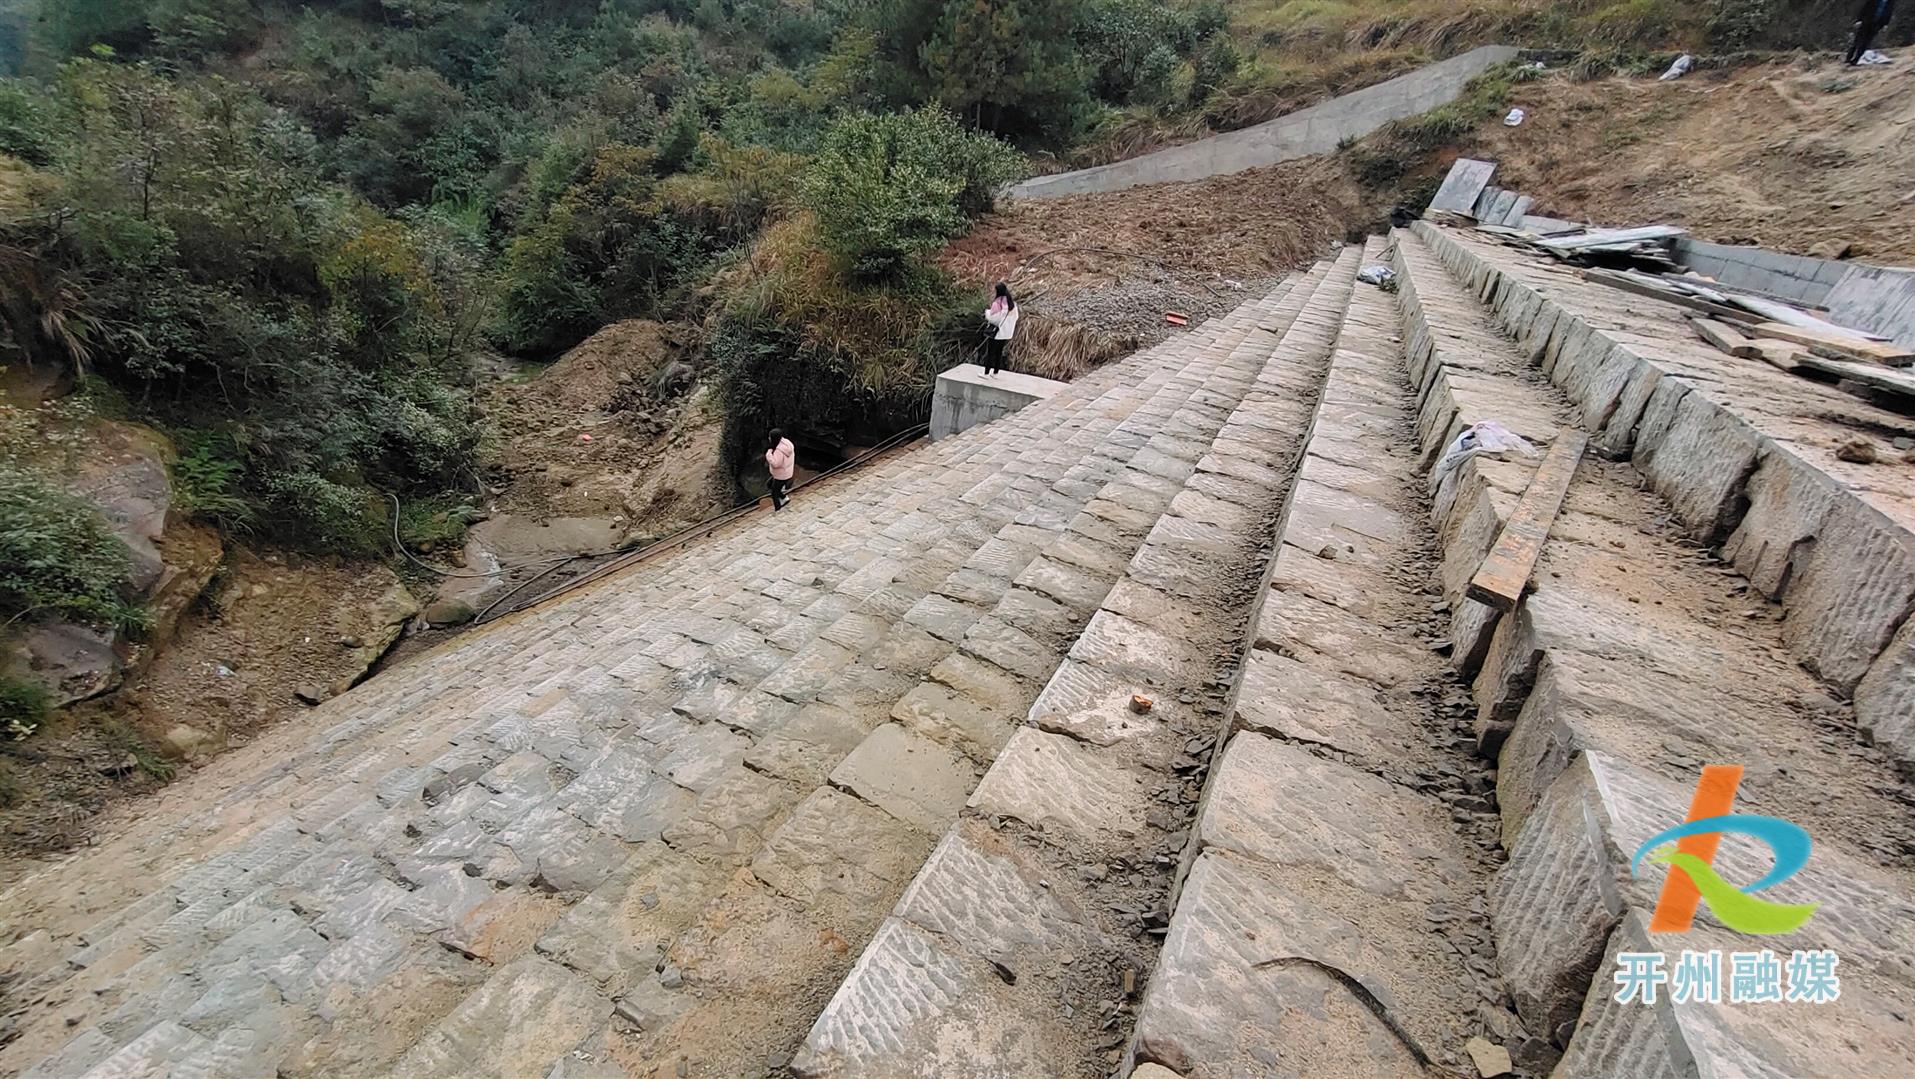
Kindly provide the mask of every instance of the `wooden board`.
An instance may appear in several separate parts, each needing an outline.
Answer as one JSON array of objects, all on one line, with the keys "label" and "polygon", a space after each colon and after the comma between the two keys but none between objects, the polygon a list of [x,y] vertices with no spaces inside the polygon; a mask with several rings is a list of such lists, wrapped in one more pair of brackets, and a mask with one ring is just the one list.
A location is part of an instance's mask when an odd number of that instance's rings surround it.
[{"label": "wooden board", "polygon": [[1736,308],[1714,303],[1677,291],[1647,284],[1611,271],[1596,269],[1586,269],[1579,272],[1584,279],[1638,295],[1654,298],[1668,303],[1704,313],[1723,321],[1740,324],[1754,322],[1760,317]]},{"label": "wooden board", "polygon": [[1716,320],[1704,318],[1693,318],[1690,325],[1702,339],[1727,354],[1742,358],[1761,358],[1762,353],[1749,339],[1730,325]]},{"label": "wooden board", "polygon": [[1831,359],[1875,363],[1890,366],[1906,366],[1915,361],[1915,353],[1898,345],[1829,333],[1819,330],[1773,322],[1759,322],[1747,331],[1753,336],[1787,341],[1806,347],[1816,354]]},{"label": "wooden board", "polygon": [[1845,379],[1873,389],[1915,399],[1915,374],[1908,371],[1888,368],[1879,365],[1827,359],[1823,357],[1797,353],[1797,366]]},{"label": "wooden board", "polygon": [[1797,346],[1791,343],[1769,339],[1758,339],[1751,342],[1755,350],[1755,358],[1759,358],[1783,371],[1793,372],[1805,365],[1802,362],[1810,357]]},{"label": "wooden board", "polygon": [[1555,439],[1512,514],[1468,588],[1467,597],[1506,612],[1514,608],[1523,595],[1587,444],[1587,434],[1574,428],[1562,428]]}]

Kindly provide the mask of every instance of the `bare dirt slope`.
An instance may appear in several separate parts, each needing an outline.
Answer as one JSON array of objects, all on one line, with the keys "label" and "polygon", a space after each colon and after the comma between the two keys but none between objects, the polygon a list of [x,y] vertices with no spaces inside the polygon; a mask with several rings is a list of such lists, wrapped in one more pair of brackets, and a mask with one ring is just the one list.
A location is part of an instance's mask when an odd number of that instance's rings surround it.
[{"label": "bare dirt slope", "polygon": [[494,501],[495,512],[530,517],[616,518],[635,529],[657,532],[698,520],[723,506],[715,475],[722,418],[701,391],[687,360],[695,350],[690,327],[630,319],[606,327],[544,369],[500,368],[485,395],[486,407],[500,434],[500,464],[508,479]]},{"label": "bare dirt slope", "polygon": [[1915,264],[1915,186],[1915,50],[1899,50],[1892,66],[1849,68],[1826,56],[1725,71],[1702,71],[1673,82],[1617,78],[1581,83],[1558,77],[1518,86],[1516,101],[1529,115],[1521,127],[1485,126],[1477,150],[1500,163],[1499,183],[1535,194],[1543,212],[1611,224],[1662,222],[1684,226],[1710,241],[1752,244],[1806,254],[1830,245],[1853,244],[1852,256],[1890,264]]},{"label": "bare dirt slope", "polygon": [[1606,224],[1668,222],[1716,242],[1748,243],[1805,254],[1850,245],[1850,257],[1889,264],[1915,264],[1915,188],[1915,50],[1898,50],[1891,66],[1849,69],[1829,53],[1723,70],[1704,70],[1665,84],[1647,76],[1578,81],[1561,71],[1515,86],[1512,104],[1525,108],[1527,120],[1513,129],[1494,119],[1435,154],[1391,188],[1366,187],[1355,178],[1344,155],[1329,155],[1205,180],[1009,206],[943,252],[942,264],[962,278],[979,282],[1007,278],[1051,304],[1149,279],[1152,265],[1107,254],[1116,249],[1173,267],[1178,285],[1161,289],[1167,299],[1201,293],[1191,281],[1262,277],[1306,264],[1324,253],[1332,242],[1379,227],[1399,202],[1432,183],[1460,153],[1499,161],[1499,183],[1536,195],[1539,211]]}]

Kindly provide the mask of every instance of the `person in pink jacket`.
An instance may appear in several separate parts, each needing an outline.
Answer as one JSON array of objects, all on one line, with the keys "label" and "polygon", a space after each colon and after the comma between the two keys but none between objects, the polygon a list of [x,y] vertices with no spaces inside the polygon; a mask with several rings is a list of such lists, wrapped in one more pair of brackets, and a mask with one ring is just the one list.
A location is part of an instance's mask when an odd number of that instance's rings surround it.
[{"label": "person in pink jacket", "polygon": [[783,436],[781,429],[774,428],[767,433],[765,458],[769,468],[770,478],[769,490],[774,506],[774,511],[781,510],[789,500],[789,494],[795,472],[795,448],[792,442]]},{"label": "person in pink jacket", "polygon": [[1005,353],[1014,338],[1019,316],[1018,305],[1006,283],[1000,282],[995,285],[994,298],[983,314],[992,329],[992,336],[986,347],[984,367],[986,375],[993,375],[1006,369]]}]

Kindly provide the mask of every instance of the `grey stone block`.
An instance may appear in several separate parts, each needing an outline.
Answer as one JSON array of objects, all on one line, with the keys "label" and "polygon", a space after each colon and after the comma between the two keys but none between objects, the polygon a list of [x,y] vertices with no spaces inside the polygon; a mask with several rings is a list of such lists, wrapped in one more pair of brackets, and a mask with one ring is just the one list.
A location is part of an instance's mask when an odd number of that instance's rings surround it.
[{"label": "grey stone block", "polygon": [[1034,827],[1097,840],[1123,840],[1142,832],[1148,799],[1143,777],[1064,737],[1024,727],[1017,732],[973,792],[968,806],[979,813],[1017,819]]},{"label": "grey stone block", "polygon": [[886,723],[873,731],[831,773],[831,783],[851,792],[905,822],[931,832],[937,832],[956,815],[976,782],[976,767],[958,751],[913,733],[895,723]]}]

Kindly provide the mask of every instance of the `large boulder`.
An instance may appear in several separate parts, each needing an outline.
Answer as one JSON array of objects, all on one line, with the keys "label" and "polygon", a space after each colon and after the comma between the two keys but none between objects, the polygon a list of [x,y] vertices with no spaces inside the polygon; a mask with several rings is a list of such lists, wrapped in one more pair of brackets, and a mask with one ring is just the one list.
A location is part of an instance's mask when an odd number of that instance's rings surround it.
[{"label": "large boulder", "polygon": [[136,640],[115,632],[61,621],[45,622],[15,633],[0,649],[0,668],[43,685],[58,708],[111,691],[172,638],[180,618],[211,581],[224,553],[218,532],[172,513],[172,490],[167,466],[175,454],[166,437],[148,427],[116,421],[88,421],[66,451],[29,460],[52,480],[95,505],[131,553],[132,565],[122,592],[149,612],[151,627]]},{"label": "large boulder", "polygon": [[33,681],[45,688],[54,707],[60,707],[107,692],[120,684],[126,661],[117,648],[113,633],[62,621],[33,625],[6,642],[3,667],[8,675]]},{"label": "large boulder", "polygon": [[401,635],[412,618],[420,613],[419,603],[390,569],[380,566],[367,571],[387,582],[385,586],[369,603],[339,609],[335,614],[335,628],[347,650],[344,660],[347,671],[333,683],[332,693],[341,693],[360,681]]}]

